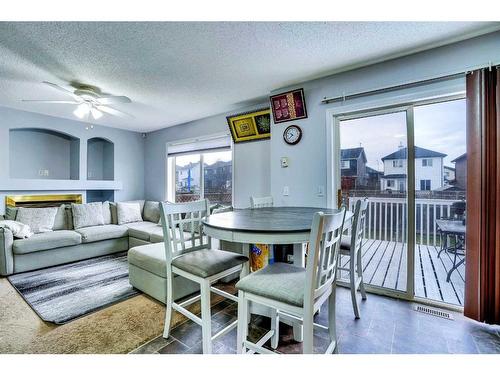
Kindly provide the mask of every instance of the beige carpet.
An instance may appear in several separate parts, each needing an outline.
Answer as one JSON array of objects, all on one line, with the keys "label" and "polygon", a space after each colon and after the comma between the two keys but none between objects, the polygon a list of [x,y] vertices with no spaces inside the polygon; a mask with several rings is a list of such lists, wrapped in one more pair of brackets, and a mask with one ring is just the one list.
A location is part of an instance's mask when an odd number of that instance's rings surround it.
[{"label": "beige carpet", "polygon": [[[137,296],[86,316],[61,326],[43,322],[15,290],[5,278],[0,278],[0,354],[13,353],[71,353],[75,354],[82,353],[94,354],[127,353],[161,334],[163,330],[164,320],[164,306],[155,300],[144,295]],[[187,319],[174,311],[172,319],[173,327]],[[191,305],[190,310],[194,313],[198,313],[200,308],[199,303]],[[212,293],[212,304],[218,303],[223,298]],[[228,289],[232,289],[232,285],[227,285]]]}]

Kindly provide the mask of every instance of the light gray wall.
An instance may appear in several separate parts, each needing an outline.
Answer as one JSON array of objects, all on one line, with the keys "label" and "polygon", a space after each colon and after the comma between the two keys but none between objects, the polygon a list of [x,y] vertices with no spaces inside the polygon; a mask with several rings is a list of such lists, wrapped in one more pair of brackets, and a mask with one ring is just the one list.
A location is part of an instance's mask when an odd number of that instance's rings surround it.
[{"label": "light gray wall", "polygon": [[[70,137],[64,136],[59,133],[28,129],[10,131],[9,135],[10,139],[10,177],[14,178],[59,179],[70,179],[71,175],[71,158],[72,154],[71,150],[72,142]],[[40,175],[40,170],[48,170],[48,176]]]},{"label": "light gray wall", "polygon": [[[102,187],[119,187],[114,196],[117,201],[123,200],[142,199],[144,195],[144,140],[140,133],[127,131],[103,126],[94,126],[94,129],[85,130],[85,123],[2,107],[0,107],[0,214],[4,213],[4,196],[42,189],[48,192],[58,192],[94,190],[98,190]],[[35,128],[48,129],[64,133],[80,139],[80,147],[79,170],[80,180],[66,180],[38,180],[14,179],[9,177],[10,158],[9,153],[9,130],[17,128]],[[101,137],[109,140],[114,143],[115,164],[114,169],[115,182],[98,183],[86,180],[87,166],[87,140],[94,137]]]},{"label": "light gray wall", "polygon": [[[487,35],[359,69],[338,74],[328,77],[272,91],[272,95],[295,88],[304,88],[308,118],[301,120],[272,125],[270,168],[271,192],[277,205],[299,205],[320,207],[327,205],[327,196],[317,196],[318,185],[327,186],[326,113],[328,109],[345,105],[341,103],[321,104],[322,98],[354,93],[435,77],[466,70],[478,65],[487,65],[489,61],[500,62],[500,31]],[[303,138],[297,146],[287,146],[282,139],[283,130],[290,124],[297,124],[303,129]],[[280,157],[289,156],[289,168],[280,168]],[[368,102],[374,98],[365,98],[361,100],[351,101],[345,104]],[[289,186],[289,196],[282,196],[283,186]],[[372,133],[376,137],[376,128]],[[400,95],[398,92],[391,95]]]},{"label": "light gray wall", "polygon": [[[164,200],[166,191],[165,180],[166,144],[178,140],[187,139],[229,131],[226,116],[237,113],[254,110],[268,106],[267,102],[259,105],[245,107],[230,113],[221,114],[153,132],[147,134],[145,146],[145,191],[146,199],[159,200]],[[234,145],[234,203],[235,207],[248,207],[250,195],[270,195],[270,170],[269,166],[270,146],[270,140],[260,141],[243,143]]]},{"label": "light gray wall", "polygon": [[100,138],[95,138],[88,140],[87,149],[87,155],[88,165],[87,178],[91,180],[113,180],[114,172],[114,144],[108,141]]}]

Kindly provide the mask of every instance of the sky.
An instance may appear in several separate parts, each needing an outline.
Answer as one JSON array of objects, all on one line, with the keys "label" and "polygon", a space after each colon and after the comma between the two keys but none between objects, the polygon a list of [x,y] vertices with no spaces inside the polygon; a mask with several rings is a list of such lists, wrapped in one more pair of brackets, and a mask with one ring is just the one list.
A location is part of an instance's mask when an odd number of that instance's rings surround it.
[{"label": "sky", "polygon": [[[465,99],[451,101],[415,107],[414,111],[415,133],[415,145],[420,147],[447,154],[444,160],[444,165],[454,167],[452,160],[466,152],[466,120]],[[379,171],[383,171],[383,166],[381,158],[397,150],[400,144],[406,147],[406,116],[404,112],[395,113],[344,121],[340,123],[341,149],[359,147],[364,147],[367,159],[367,165]]]},{"label": "sky", "polygon": [[[204,153],[204,163],[207,165],[211,165],[218,161],[230,161],[232,156],[230,151],[221,151],[217,152]],[[199,154],[193,154],[189,155],[178,156],[176,159],[176,165],[180,166],[184,166],[190,163],[195,163],[200,161]]]}]

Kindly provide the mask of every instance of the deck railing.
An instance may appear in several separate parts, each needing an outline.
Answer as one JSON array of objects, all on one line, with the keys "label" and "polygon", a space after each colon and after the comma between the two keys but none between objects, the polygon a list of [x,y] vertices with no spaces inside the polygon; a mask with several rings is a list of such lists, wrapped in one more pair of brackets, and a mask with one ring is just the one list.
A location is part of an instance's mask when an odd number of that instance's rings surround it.
[{"label": "deck railing", "polygon": [[[406,198],[368,197],[369,201],[365,223],[365,238],[369,239],[400,242],[406,242],[407,236],[407,202]],[[440,245],[440,238],[436,223],[436,219],[451,217],[451,205],[459,200],[441,199],[415,199],[416,206],[415,209],[416,218],[415,222],[416,228],[416,243],[423,245],[431,245],[435,246]],[[348,205],[350,210],[354,210],[355,203],[359,200],[364,199],[364,197],[348,197]]]}]

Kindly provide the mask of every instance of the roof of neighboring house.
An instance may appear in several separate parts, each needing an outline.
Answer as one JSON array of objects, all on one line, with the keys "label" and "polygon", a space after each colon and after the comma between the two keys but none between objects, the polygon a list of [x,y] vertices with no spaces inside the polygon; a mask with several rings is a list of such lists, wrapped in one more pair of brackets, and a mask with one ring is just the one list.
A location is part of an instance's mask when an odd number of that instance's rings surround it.
[{"label": "roof of neighboring house", "polygon": [[[442,153],[415,146],[415,158],[438,157],[444,158],[448,155]],[[383,162],[385,160],[406,159],[407,155],[407,148],[405,147],[382,158]]]},{"label": "roof of neighboring house", "polygon": [[366,172],[369,174],[384,174],[382,173],[384,172],[378,171],[368,166],[366,166]]},{"label": "roof of neighboring house", "polygon": [[381,176],[381,178],[386,179],[392,179],[405,178],[408,176],[405,174],[389,174],[391,175],[387,175]]},{"label": "roof of neighboring house", "polygon": [[360,155],[362,155],[365,162],[366,162],[366,156],[363,147],[357,147],[359,148],[341,149],[341,160],[354,159],[358,159]]},{"label": "roof of neighboring house", "polygon": [[455,168],[447,166],[442,167],[445,169],[447,169],[453,171],[455,171]]},{"label": "roof of neighboring house", "polygon": [[464,154],[463,154],[460,156],[451,161],[452,162],[456,162],[462,159],[466,159],[466,155],[467,156],[465,152]]}]

